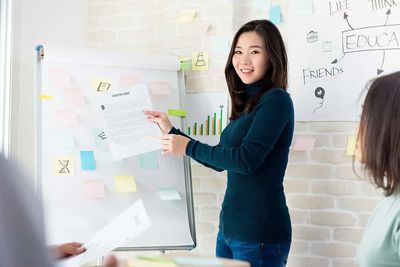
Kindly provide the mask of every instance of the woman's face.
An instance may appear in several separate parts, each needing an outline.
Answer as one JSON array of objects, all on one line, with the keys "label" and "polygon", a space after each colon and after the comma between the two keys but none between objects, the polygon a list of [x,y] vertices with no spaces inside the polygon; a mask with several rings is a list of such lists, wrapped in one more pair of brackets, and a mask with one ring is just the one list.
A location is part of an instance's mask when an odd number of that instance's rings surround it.
[{"label": "woman's face", "polygon": [[253,32],[245,32],[240,35],[237,42],[232,59],[232,63],[238,76],[239,76],[242,82],[246,84],[251,84],[261,80],[267,71],[269,66],[269,58],[267,54],[265,45],[263,40],[257,32],[251,31]]}]

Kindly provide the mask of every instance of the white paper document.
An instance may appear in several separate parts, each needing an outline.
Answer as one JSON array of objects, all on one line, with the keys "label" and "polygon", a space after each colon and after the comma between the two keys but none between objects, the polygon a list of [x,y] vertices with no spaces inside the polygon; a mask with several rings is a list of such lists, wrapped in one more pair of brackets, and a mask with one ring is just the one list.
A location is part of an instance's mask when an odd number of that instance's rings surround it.
[{"label": "white paper document", "polygon": [[152,105],[146,84],[140,84],[119,91],[113,90],[106,92],[100,92],[97,98],[98,105],[105,122],[106,134],[112,156],[116,159],[121,159],[161,149],[161,143],[153,137],[161,137],[161,132],[157,125],[147,120],[147,117],[144,115],[143,110],[153,110]]},{"label": "white paper document", "polygon": [[79,255],[59,262],[57,267],[76,267],[99,258],[105,255],[114,249],[123,245],[145,230],[150,227],[150,221],[144,206],[141,200],[138,200],[130,207],[119,215],[101,230],[90,240],[84,244],[86,251]]}]

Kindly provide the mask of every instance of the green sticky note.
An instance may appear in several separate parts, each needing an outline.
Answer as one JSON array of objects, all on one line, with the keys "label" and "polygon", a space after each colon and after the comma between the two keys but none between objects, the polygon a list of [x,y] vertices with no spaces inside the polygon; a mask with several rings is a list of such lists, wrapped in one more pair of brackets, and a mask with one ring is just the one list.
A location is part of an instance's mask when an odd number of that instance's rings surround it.
[{"label": "green sticky note", "polygon": [[180,67],[181,70],[189,70],[191,66],[191,63],[188,61],[183,61],[185,62],[181,62]]},{"label": "green sticky note", "polygon": [[180,200],[181,198],[181,197],[178,191],[174,188],[161,188],[157,190],[159,191],[158,192],[161,200]]},{"label": "green sticky note", "polygon": [[168,109],[168,115],[173,116],[181,117],[185,117],[186,115],[186,111],[184,110],[180,110],[176,109],[178,110],[172,109]]},{"label": "green sticky note", "polygon": [[103,129],[99,128],[94,128],[93,131],[93,135],[95,142],[95,146],[99,148],[107,148],[108,146],[107,142],[107,138]]},{"label": "green sticky note", "polygon": [[157,155],[155,151],[151,152],[139,155],[139,163],[141,168],[144,169],[158,169],[158,162]]}]

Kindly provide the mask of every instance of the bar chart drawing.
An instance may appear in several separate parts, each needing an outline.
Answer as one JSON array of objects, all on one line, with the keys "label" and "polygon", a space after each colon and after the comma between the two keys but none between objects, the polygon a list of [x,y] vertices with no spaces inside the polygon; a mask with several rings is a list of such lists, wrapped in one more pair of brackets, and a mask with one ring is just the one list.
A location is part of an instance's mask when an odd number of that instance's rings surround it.
[{"label": "bar chart drawing", "polygon": [[221,133],[227,124],[228,100],[226,93],[204,93],[200,94],[187,94],[187,119],[188,123],[184,133],[195,139],[207,144],[214,145],[218,144]]}]

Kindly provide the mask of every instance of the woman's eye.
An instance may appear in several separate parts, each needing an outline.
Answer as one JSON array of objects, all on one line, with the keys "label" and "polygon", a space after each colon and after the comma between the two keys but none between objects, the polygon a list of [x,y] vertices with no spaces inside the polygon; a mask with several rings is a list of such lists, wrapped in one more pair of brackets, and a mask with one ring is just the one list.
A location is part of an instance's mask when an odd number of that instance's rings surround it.
[{"label": "woman's eye", "polygon": [[250,53],[255,54],[261,53],[258,51],[253,51]]},{"label": "woman's eye", "polygon": [[233,53],[237,54],[241,54],[241,51],[236,51]]}]

